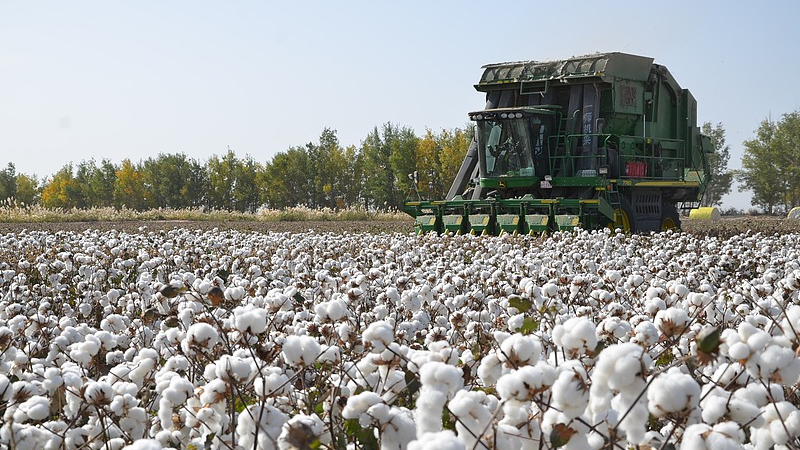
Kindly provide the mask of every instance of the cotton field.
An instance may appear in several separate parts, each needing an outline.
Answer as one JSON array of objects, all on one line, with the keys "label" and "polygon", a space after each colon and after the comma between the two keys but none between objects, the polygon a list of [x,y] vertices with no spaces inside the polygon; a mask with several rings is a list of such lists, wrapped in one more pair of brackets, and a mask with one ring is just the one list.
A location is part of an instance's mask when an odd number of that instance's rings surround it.
[{"label": "cotton field", "polygon": [[599,232],[556,233],[548,237],[417,236],[412,234],[274,233],[181,229],[154,231],[22,231],[0,235],[0,447],[15,449],[362,449],[456,450],[487,449],[800,449],[800,402],[795,387],[800,379],[800,235],[739,234],[727,239],[680,233],[628,235]]}]

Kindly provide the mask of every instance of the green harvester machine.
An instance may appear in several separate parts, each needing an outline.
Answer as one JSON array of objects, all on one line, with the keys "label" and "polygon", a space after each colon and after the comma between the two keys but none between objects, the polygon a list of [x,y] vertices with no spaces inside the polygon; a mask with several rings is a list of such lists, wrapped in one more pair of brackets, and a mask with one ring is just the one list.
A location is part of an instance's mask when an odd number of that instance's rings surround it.
[{"label": "green harvester machine", "polygon": [[688,90],[681,88],[664,65],[654,64],[652,58],[614,52],[589,55],[564,60],[511,62],[486,65],[476,89],[486,94],[486,108],[468,114],[475,125],[475,136],[445,200],[406,201],[403,209],[415,219],[418,232],[491,234],[514,233],[535,233],[578,228],[592,229],[607,227],[633,233],[680,228],[678,209],[697,207],[710,178],[708,155],[713,149],[708,138],[702,135],[697,125],[697,102]]}]

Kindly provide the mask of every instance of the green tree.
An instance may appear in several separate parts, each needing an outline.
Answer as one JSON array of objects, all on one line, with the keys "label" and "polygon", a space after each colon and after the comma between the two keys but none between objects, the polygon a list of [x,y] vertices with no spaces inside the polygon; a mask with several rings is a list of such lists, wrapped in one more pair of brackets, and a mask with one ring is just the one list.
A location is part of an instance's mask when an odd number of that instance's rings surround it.
[{"label": "green tree", "polygon": [[364,198],[366,206],[382,209],[399,209],[402,205],[404,194],[403,189],[408,190],[412,184],[407,175],[416,170],[416,147],[419,140],[410,129],[385,123],[380,131],[376,126],[362,143],[362,151],[364,158]]},{"label": "green tree", "polygon": [[28,206],[37,204],[40,200],[41,190],[38,182],[35,176],[29,176],[25,174],[18,174],[16,180],[16,203],[20,206]]},{"label": "green tree", "polygon": [[260,195],[259,185],[255,182],[260,178],[258,174],[263,170],[262,166],[253,160],[249,155],[243,160],[239,160],[231,149],[221,158],[215,156],[209,159],[206,166],[209,180],[208,192],[209,206],[214,209],[231,210],[246,212],[254,212],[259,205]]},{"label": "green tree", "polygon": [[787,211],[796,206],[800,206],[800,111],[795,111],[791,113],[784,114],[779,124],[775,138],[780,153],[783,154],[785,183],[787,189],[784,200],[784,204]]},{"label": "green tree", "polygon": [[107,159],[103,159],[99,167],[93,158],[88,161],[82,161],[77,167],[75,174],[75,179],[78,184],[79,190],[76,207],[80,208],[103,207],[113,206],[114,202],[114,191],[116,183],[116,175],[117,167]]},{"label": "green tree", "polygon": [[307,178],[308,174],[309,158],[304,147],[293,147],[286,151],[276,154],[266,166],[264,172],[262,186],[262,201],[271,208],[279,209],[293,206],[310,204],[310,198]]},{"label": "green tree", "polygon": [[340,191],[344,207],[353,207],[359,204],[363,198],[364,159],[363,155],[356,146],[350,145],[342,150],[341,156],[343,160],[344,168],[344,174],[341,178]]},{"label": "green tree", "polygon": [[702,202],[702,206],[715,206],[721,204],[722,197],[730,193],[733,177],[733,172],[728,170],[728,164],[730,157],[730,146],[726,144],[725,133],[722,123],[719,123],[713,128],[710,122],[705,122],[702,126],[702,133],[710,138],[714,153],[708,155],[712,178],[706,189]]},{"label": "green tree", "polygon": [[4,203],[8,201],[13,201],[16,196],[16,171],[13,163],[9,162],[4,170],[0,171],[0,202]]},{"label": "green tree", "polygon": [[779,209],[787,210],[800,203],[800,113],[796,112],[784,114],[778,123],[768,119],[763,121],[756,132],[756,138],[744,142],[745,151],[742,160],[742,170],[736,175],[741,184],[740,190],[751,190],[753,194],[753,204],[762,208],[769,214],[775,214]]},{"label": "green tree", "polygon": [[141,165],[142,175],[148,201],[148,207],[153,208],[172,208],[176,209],[196,207],[204,204],[205,198],[205,170],[201,164],[182,153],[176,154],[165,154],[161,153],[156,157],[147,158]]}]

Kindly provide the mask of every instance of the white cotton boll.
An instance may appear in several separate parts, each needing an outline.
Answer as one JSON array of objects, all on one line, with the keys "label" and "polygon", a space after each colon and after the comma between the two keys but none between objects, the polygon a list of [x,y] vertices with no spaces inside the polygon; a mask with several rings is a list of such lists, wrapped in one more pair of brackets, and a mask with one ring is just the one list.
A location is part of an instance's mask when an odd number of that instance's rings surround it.
[{"label": "white cotton boll", "polygon": [[415,417],[417,424],[417,436],[427,432],[433,432],[442,430],[442,413],[447,400],[454,397],[456,393],[463,385],[462,372],[456,367],[437,361],[433,361],[425,364],[419,369],[421,386],[418,400],[416,404]]},{"label": "white cotton boll", "polygon": [[589,380],[584,368],[576,365],[569,368],[559,367],[560,372],[552,387],[553,403],[566,416],[571,419],[579,416],[584,413],[589,403]]},{"label": "white cotton boll", "polygon": [[325,364],[338,364],[341,360],[341,349],[337,346],[324,346],[318,358],[318,362]]},{"label": "white cotton boll", "polygon": [[369,325],[362,335],[363,342],[371,344],[371,351],[374,353],[380,353],[384,351],[388,345],[394,342],[394,330],[386,321],[376,321]]},{"label": "white cotton boll", "polygon": [[710,395],[703,400],[702,405],[702,418],[705,423],[715,423],[725,415],[728,410],[728,404],[729,400],[726,396],[718,395]]},{"label": "white cotton boll", "polygon": [[730,421],[720,423],[713,426],[712,431],[705,439],[708,450],[738,450],[742,448],[742,444],[745,439],[745,434],[739,423]]},{"label": "white cotton boll", "polygon": [[690,375],[681,372],[679,368],[674,367],[659,375],[653,380],[647,392],[648,408],[655,418],[672,417],[683,417],[689,415],[699,404],[701,387]]},{"label": "white cotton boll", "polygon": [[452,398],[458,390],[463,387],[463,374],[459,368],[437,361],[433,361],[423,365],[420,369],[420,381],[423,388],[429,388],[443,391],[448,398]]},{"label": "white cotton boll", "polygon": [[674,307],[658,312],[655,317],[655,326],[658,328],[659,332],[668,337],[680,335],[686,332],[688,324],[690,319],[686,310]]},{"label": "white cotton boll", "polygon": [[14,422],[23,423],[29,420],[34,421],[40,421],[46,419],[50,414],[50,402],[48,398],[43,396],[34,395],[17,406],[17,410],[13,414]]},{"label": "white cotton boll", "polygon": [[417,438],[414,420],[412,412],[405,408],[392,407],[387,409],[388,414],[384,422],[381,426],[382,431],[381,436],[381,450],[401,450],[406,448],[407,444]]},{"label": "white cotton boll", "polygon": [[283,426],[288,420],[288,416],[273,406],[262,404],[250,405],[243,413],[239,414],[237,422],[235,426],[238,445],[245,449],[264,450],[276,450],[275,444],[281,434]]},{"label": "white cotton boll", "polygon": [[306,367],[313,366],[321,351],[321,345],[317,342],[316,338],[307,335],[299,336],[294,335],[286,338],[281,353],[285,362],[291,366],[302,367]]},{"label": "white cotton boll", "polygon": [[105,382],[91,381],[87,383],[83,398],[91,405],[98,406],[110,404],[114,396],[114,392],[112,386]]},{"label": "white cotton boll", "polygon": [[482,358],[477,372],[478,376],[486,387],[493,386],[502,375],[502,363],[495,352],[492,352]]},{"label": "white cotton boll", "polygon": [[551,298],[555,297],[558,293],[558,287],[556,284],[552,283],[546,283],[542,288],[542,294],[547,297]]},{"label": "white cotton boll", "polygon": [[417,440],[409,442],[407,450],[466,450],[465,446],[450,429],[444,431],[432,432],[419,435]]},{"label": "white cotton boll", "polygon": [[204,322],[197,322],[190,326],[186,333],[186,337],[181,343],[181,347],[186,355],[195,355],[195,349],[210,350],[219,342],[219,334],[215,328],[209,324]]},{"label": "white cotton boll", "polygon": [[659,333],[657,327],[651,321],[643,321],[636,325],[634,329],[635,334],[631,341],[649,347],[657,343],[659,339]]},{"label": "white cotton boll", "polygon": [[596,326],[592,321],[584,317],[576,317],[568,319],[564,324],[556,325],[552,333],[553,341],[557,346],[562,347],[571,358],[576,358],[594,350],[597,346],[598,340],[596,334]]},{"label": "white cotton boll", "polygon": [[359,394],[349,397],[345,406],[342,410],[342,416],[346,419],[357,419],[362,427],[369,427],[372,422],[372,418],[366,414],[373,406],[384,403],[382,399],[377,393],[370,391],[366,391]]},{"label": "white cotton boll", "polygon": [[790,348],[778,345],[768,345],[766,349],[757,355],[757,361],[752,364],[747,364],[748,373],[758,378],[788,385],[794,385],[800,378],[800,359],[797,358],[795,351]]},{"label": "white cotton boll", "polygon": [[751,428],[751,442],[759,449],[764,448],[768,448],[776,444],[781,445],[788,443],[790,439],[797,437],[800,433],[800,414],[794,405],[785,401],[774,403],[770,403],[762,408],[762,412],[765,423],[761,428]]},{"label": "white cotton boll", "polygon": [[747,360],[750,356],[750,348],[746,343],[742,342],[736,342],[728,347],[728,356],[732,359],[736,361]]},{"label": "white cotton boll", "polygon": [[268,397],[276,395],[286,395],[291,392],[292,386],[289,379],[286,374],[276,368],[270,373],[255,378],[253,384],[256,395],[260,398]]},{"label": "white cotton boll", "polygon": [[240,286],[230,286],[225,289],[224,293],[224,297],[229,300],[235,301],[239,301],[244,297],[246,292],[244,287]]},{"label": "white cotton boll", "polygon": [[241,332],[248,332],[254,334],[261,334],[266,330],[267,324],[267,312],[265,309],[257,307],[252,304],[234,308],[234,327]]},{"label": "white cotton boll", "polygon": [[153,439],[142,439],[134,442],[122,448],[122,450],[162,450],[165,448],[162,443],[157,440]]},{"label": "white cotton boll", "polygon": [[223,355],[216,363],[216,376],[226,381],[233,381],[239,383],[247,383],[253,378],[256,373],[256,368],[251,359],[245,359],[229,355]]},{"label": "white cotton boll", "polygon": [[162,398],[166,399],[171,405],[182,405],[194,392],[194,386],[191,381],[179,376],[170,378],[169,385],[161,394]]},{"label": "white cotton boll", "polygon": [[535,366],[525,366],[517,370],[502,376],[497,383],[497,390],[498,394],[502,399],[507,400],[527,401],[533,399],[535,395],[543,392],[551,387],[556,379],[556,373],[555,368],[543,361]]},{"label": "white cotton boll", "polygon": [[477,444],[479,440],[485,440],[486,435],[482,436],[480,432],[491,429],[491,424],[497,405],[497,399],[486,395],[483,391],[472,391],[460,390],[456,395],[448,404],[448,409],[457,420],[456,425],[456,429],[458,437],[464,444],[466,448],[477,448]]},{"label": "white cotton boll", "polygon": [[542,348],[541,344],[537,338],[531,335],[525,335],[516,333],[503,341],[500,345],[500,349],[497,354],[498,358],[509,367],[516,367],[534,364],[539,360],[542,354]]},{"label": "white cotton boll", "polygon": [[517,314],[508,318],[507,323],[507,327],[509,331],[513,332],[517,332],[524,325],[525,315],[523,314]]}]

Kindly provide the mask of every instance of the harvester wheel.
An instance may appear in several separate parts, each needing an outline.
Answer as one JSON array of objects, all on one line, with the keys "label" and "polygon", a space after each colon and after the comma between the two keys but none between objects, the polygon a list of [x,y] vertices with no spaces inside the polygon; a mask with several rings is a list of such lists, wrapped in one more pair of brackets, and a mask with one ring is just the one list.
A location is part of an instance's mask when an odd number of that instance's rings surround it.
[{"label": "harvester wheel", "polygon": [[634,217],[631,213],[631,210],[627,202],[621,197],[621,203],[619,208],[615,209],[615,221],[609,222],[608,226],[613,232],[617,229],[619,229],[624,233],[632,233],[635,229]]},{"label": "harvester wheel", "polygon": [[680,218],[675,205],[669,204],[662,204],[661,231],[674,230],[679,230],[681,226]]}]

